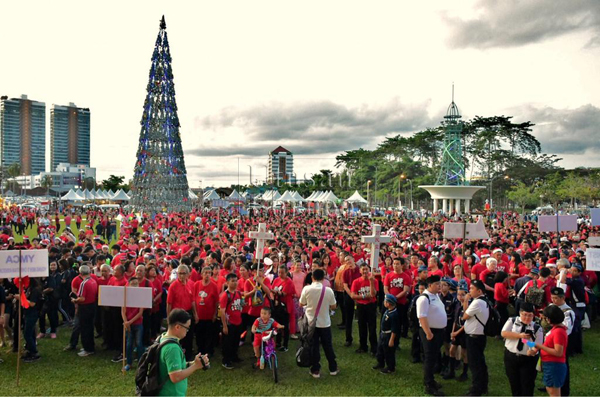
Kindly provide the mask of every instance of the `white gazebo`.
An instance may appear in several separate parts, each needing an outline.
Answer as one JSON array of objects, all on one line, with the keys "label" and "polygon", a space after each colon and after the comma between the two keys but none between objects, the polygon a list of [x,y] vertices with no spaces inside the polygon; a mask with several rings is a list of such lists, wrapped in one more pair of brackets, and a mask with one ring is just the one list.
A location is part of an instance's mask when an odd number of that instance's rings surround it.
[{"label": "white gazebo", "polygon": [[345,201],[352,204],[366,204],[368,203],[367,200],[362,197],[357,190],[356,190],[352,196],[351,196],[347,199]]},{"label": "white gazebo", "polygon": [[458,214],[463,213],[461,210],[461,203],[464,203],[464,213],[470,213],[470,203],[475,193],[480,190],[486,188],[483,186],[461,186],[439,185],[427,185],[423,186],[418,186],[429,192],[433,201],[433,212],[436,213],[439,209],[439,202],[441,201],[443,214],[454,211]]},{"label": "white gazebo", "polygon": [[217,200],[221,198],[220,197],[216,192],[215,190],[207,190],[204,194],[204,200],[207,201]]},{"label": "white gazebo", "polygon": [[116,201],[129,201],[130,199],[130,198],[121,188],[111,199],[111,200]]}]

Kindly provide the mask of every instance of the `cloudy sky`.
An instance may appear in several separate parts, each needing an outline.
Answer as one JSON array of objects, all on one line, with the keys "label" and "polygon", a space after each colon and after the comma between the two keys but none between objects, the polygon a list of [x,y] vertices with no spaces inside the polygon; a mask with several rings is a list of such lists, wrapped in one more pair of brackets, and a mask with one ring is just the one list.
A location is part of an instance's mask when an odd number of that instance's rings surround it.
[{"label": "cloudy sky", "polygon": [[372,149],[386,136],[410,133],[438,125],[450,101],[452,81],[456,84],[456,101],[465,119],[475,116],[512,115],[517,122],[532,121],[544,152],[559,154],[563,167],[600,166],[600,1],[485,0],[408,2],[396,1],[314,1],[293,2],[255,1],[184,2],[122,1],[85,2],[47,1],[10,2],[2,4],[0,21],[3,31],[0,94],[16,97],[22,94],[47,103],[48,133],[50,104],[75,104],[92,109],[92,166],[97,167],[99,180],[111,174],[132,176],[151,56],[161,15],[166,15],[183,143],[190,187],[236,184],[238,179],[247,184],[251,166],[254,179],[264,179],[267,152],[280,145],[295,153],[295,170],[300,178],[324,168],[333,168],[336,154],[361,147]]}]

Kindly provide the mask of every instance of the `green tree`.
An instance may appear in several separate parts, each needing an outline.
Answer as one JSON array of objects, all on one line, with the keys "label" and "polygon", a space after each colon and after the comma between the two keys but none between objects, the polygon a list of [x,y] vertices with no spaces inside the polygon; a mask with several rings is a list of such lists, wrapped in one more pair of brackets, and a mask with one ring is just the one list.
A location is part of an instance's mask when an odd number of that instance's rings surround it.
[{"label": "green tree", "polygon": [[102,188],[106,190],[111,190],[116,191],[121,188],[122,185],[125,178],[124,176],[120,176],[110,175],[108,179],[102,181]]},{"label": "green tree", "polygon": [[49,193],[49,189],[53,186],[53,179],[51,175],[43,175],[45,176],[41,179],[40,186],[46,189],[46,195],[50,194]]},{"label": "green tree", "polygon": [[511,190],[507,192],[508,199],[512,201],[516,204],[521,207],[522,213],[524,213],[527,206],[534,206],[537,202],[539,197],[536,191],[534,186],[528,185],[518,180],[511,188]]}]

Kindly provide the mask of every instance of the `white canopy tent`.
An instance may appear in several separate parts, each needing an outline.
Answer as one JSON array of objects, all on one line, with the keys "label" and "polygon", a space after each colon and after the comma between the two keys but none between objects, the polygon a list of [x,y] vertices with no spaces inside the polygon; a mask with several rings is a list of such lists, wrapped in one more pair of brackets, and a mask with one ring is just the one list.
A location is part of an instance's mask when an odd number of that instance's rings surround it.
[{"label": "white canopy tent", "polygon": [[68,201],[80,201],[85,200],[84,197],[83,197],[79,195],[72,189],[65,194],[65,195],[61,197],[61,200]]},{"label": "white canopy tent", "polygon": [[232,193],[229,195],[228,200],[231,201],[240,201],[245,202],[245,198],[238,193],[237,190],[234,189]]},{"label": "white canopy tent", "polygon": [[209,190],[204,193],[204,200],[207,201],[217,200],[221,198],[220,197],[216,192],[215,190]]},{"label": "white canopy tent", "polygon": [[130,198],[121,188],[111,199],[111,200],[118,201],[129,201],[130,199]]},{"label": "white canopy tent", "polygon": [[296,201],[300,202],[304,202],[305,200],[298,192],[294,191],[292,194],[292,195],[296,200]]},{"label": "white canopy tent", "polygon": [[327,191],[323,196],[319,197],[319,202],[323,202],[327,203],[332,202],[330,203],[335,203],[339,200],[338,199],[332,191]]},{"label": "white canopy tent", "polygon": [[277,201],[282,202],[295,202],[297,201],[293,196],[290,191],[286,191]]},{"label": "white canopy tent", "polygon": [[198,198],[198,196],[191,190],[189,190],[188,193],[188,198],[193,200],[197,200]]},{"label": "white canopy tent", "polygon": [[345,201],[352,204],[367,204],[367,200],[362,197],[357,190],[356,190],[352,196],[351,196],[347,199]]}]

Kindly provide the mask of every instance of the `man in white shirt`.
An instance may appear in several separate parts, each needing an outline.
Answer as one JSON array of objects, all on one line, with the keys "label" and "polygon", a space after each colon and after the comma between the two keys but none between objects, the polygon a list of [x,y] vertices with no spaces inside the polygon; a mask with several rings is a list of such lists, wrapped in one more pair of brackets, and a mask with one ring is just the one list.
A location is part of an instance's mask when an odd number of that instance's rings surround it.
[{"label": "man in white shirt", "polygon": [[464,311],[463,320],[465,320],[465,329],[468,360],[472,375],[472,384],[471,389],[464,395],[471,396],[479,396],[488,392],[488,373],[484,353],[487,339],[484,332],[484,326],[487,322],[489,318],[489,309],[487,300],[485,300],[485,284],[480,280],[475,280],[471,283],[470,290],[470,294],[467,294],[464,301]]},{"label": "man in white shirt", "polygon": [[417,317],[421,326],[419,332],[424,354],[424,366],[423,364],[425,393],[437,396],[444,395],[441,390],[441,386],[434,378],[435,367],[439,358],[441,346],[443,345],[444,334],[444,330],[447,324],[447,317],[444,304],[441,301],[438,294],[441,287],[441,278],[435,274],[426,279],[427,284],[427,288],[422,295],[416,301]]},{"label": "man in white shirt", "polygon": [[309,323],[313,321],[322,296],[322,301],[317,314],[316,327],[311,342],[311,361],[310,374],[315,378],[320,378],[320,342],[323,346],[323,349],[329,365],[330,375],[336,376],[339,372],[332,343],[331,322],[329,311],[336,309],[336,302],[332,288],[322,286],[325,275],[323,269],[317,269],[313,271],[313,282],[302,289],[299,303],[306,309],[305,314]]}]

